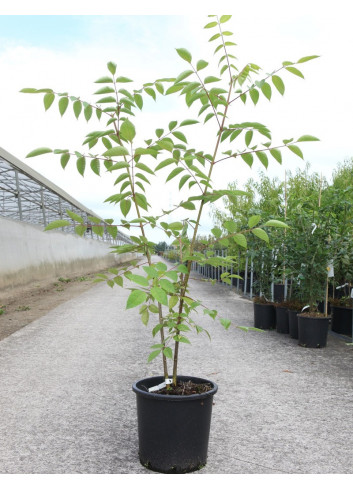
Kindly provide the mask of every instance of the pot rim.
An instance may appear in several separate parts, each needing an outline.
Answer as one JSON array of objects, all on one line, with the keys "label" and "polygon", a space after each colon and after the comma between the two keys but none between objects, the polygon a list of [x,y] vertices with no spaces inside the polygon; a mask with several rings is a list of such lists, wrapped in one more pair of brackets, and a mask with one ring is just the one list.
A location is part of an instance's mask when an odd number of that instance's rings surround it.
[{"label": "pot rim", "polygon": [[[137,381],[132,385],[132,389],[137,395],[151,399],[167,401],[168,402],[185,402],[190,401],[201,400],[211,396],[215,395],[218,389],[218,385],[213,381],[206,379],[197,377],[189,376],[178,375],[176,379],[186,381],[191,380],[197,383],[208,383],[212,385],[212,389],[206,392],[199,394],[193,394],[185,396],[177,395],[170,395],[160,394],[153,392],[148,392],[147,390],[143,390],[136,384],[140,384],[144,382],[149,383],[151,382],[150,386],[159,384],[164,381],[164,376],[157,376],[144,378]],[[170,375],[169,378],[173,378]]]}]

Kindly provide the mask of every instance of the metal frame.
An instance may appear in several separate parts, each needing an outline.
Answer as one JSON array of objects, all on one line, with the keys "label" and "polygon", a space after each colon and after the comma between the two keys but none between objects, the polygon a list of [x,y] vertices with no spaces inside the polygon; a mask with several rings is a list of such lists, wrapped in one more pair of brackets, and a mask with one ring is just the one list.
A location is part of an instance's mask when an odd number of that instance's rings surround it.
[{"label": "metal frame", "polygon": [[[65,210],[70,210],[83,218],[86,224],[89,216],[98,218],[103,222],[104,232],[102,237],[94,234],[89,228],[85,233],[84,238],[92,238],[117,245],[133,242],[128,236],[119,231],[115,240],[108,232],[103,219],[92,211],[77,201],[63,190],[0,147],[0,216],[8,219],[26,222],[44,227],[52,221],[65,218],[69,220]],[[75,226],[72,220],[73,225],[61,229],[65,232],[74,233]]]}]

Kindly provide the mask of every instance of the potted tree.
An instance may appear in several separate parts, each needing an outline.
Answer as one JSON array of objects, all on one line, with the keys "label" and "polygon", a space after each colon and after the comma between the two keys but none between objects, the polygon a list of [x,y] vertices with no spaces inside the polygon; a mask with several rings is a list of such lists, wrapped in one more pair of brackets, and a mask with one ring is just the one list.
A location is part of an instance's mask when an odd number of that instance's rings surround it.
[{"label": "potted tree", "polygon": [[[212,177],[222,166],[222,161],[232,159],[251,165],[255,157],[266,167],[270,156],[281,163],[281,147],[303,156],[296,143],[318,140],[306,135],[296,140],[287,138],[280,145],[273,143],[270,129],[259,123],[231,121],[231,109],[239,103],[256,102],[261,95],[270,100],[273,86],[283,95],[284,84],[279,72],[303,76],[297,66],[318,56],[301,57],[296,63],[286,61],[272,73],[261,75],[261,68],[252,62],[238,69],[233,63],[231,33],[223,25],[231,19],[230,15],[211,16],[205,28],[213,31],[210,41],[216,44],[215,52],[220,58],[220,75],[203,75],[209,64],[204,60],[195,61],[186,48],[177,48],[177,55],[186,63],[186,69],[174,78],[165,77],[130,90],[124,88],[133,81],[117,72],[116,63],[108,62],[108,74],[95,81],[100,87],[95,93],[100,99],[94,104],[68,94],[47,89],[24,88],[25,93],[44,93],[44,103],[46,111],[57,99],[61,115],[71,103],[77,119],[82,113],[87,120],[96,117],[104,127],[88,134],[84,142],[88,149],[75,152],[64,149],[39,148],[30,152],[28,157],[51,153],[59,154],[63,168],[74,156],[78,171],[83,175],[88,161],[94,173],[99,173],[101,165],[110,173],[118,188],[117,193],[108,197],[107,201],[120,207],[122,218],[118,224],[93,222],[92,231],[102,233],[102,224],[113,236],[118,226],[138,231],[131,237],[133,244],[112,247],[115,253],[136,252],[144,256],[141,261],[122,271],[111,269],[111,275],[99,277],[110,286],[123,286],[130,289],[126,309],[139,308],[142,324],[152,324],[151,331],[154,340],[148,362],[161,358],[161,376],[139,380],[132,386],[137,398],[139,437],[139,456],[142,464],[155,471],[184,473],[198,469],[206,463],[213,395],[218,391],[216,383],[192,375],[185,377],[178,374],[179,347],[190,344],[188,335],[191,330],[201,333],[205,330],[195,322],[193,311],[201,309],[228,330],[230,321],[204,306],[192,294],[189,285],[192,264],[223,266],[225,258],[214,256],[211,250],[206,254],[195,251],[195,245],[202,215],[207,205],[225,196],[235,199],[244,192],[237,190],[213,189]],[[148,139],[140,138],[132,121],[138,110],[142,110],[144,97],[168,96],[178,93],[189,108],[198,106],[198,117],[169,122],[168,127],[156,129],[155,136]],[[177,197],[181,189],[188,189],[187,196],[170,209],[154,216],[150,204],[148,187],[157,172],[162,176],[162,182],[175,182]],[[231,242],[246,246],[246,232],[268,242],[265,226],[286,226],[274,219],[261,224],[257,217],[249,219],[248,228],[241,232],[234,230],[231,223],[224,223],[224,229],[214,228],[212,233],[216,241],[225,246]],[[148,237],[148,229],[162,228],[178,254],[178,263],[168,266],[164,261],[151,259],[156,245]],[[207,144],[207,149],[197,148],[189,143],[184,131],[201,122],[214,125],[212,145],[208,131],[203,139]],[[82,236],[88,224],[72,212],[69,217],[76,221],[76,232]],[[181,210],[186,213],[172,222],[165,222],[165,215]],[[68,219],[48,224],[47,230],[69,225]],[[228,271],[220,277],[226,282],[232,278]],[[234,263],[234,258],[227,257],[227,263]],[[236,137],[240,149],[235,148]]]},{"label": "potted tree", "polygon": [[293,226],[296,226],[295,239],[293,235],[292,245],[289,250],[291,257],[293,269],[297,271],[295,278],[299,281],[298,295],[306,304],[298,315],[298,343],[302,346],[314,348],[325,347],[327,342],[327,337],[330,319],[326,312],[319,312],[319,302],[325,298],[327,275],[327,266],[330,254],[330,249],[328,237],[328,230],[325,224],[325,212],[323,208],[317,209],[303,206],[299,206],[297,213],[292,215]]}]

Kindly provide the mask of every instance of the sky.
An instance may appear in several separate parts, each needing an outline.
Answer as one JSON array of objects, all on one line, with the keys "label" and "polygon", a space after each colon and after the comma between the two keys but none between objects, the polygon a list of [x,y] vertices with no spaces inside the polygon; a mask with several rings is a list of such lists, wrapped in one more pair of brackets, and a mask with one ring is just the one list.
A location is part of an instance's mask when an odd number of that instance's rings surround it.
[{"label": "sky", "polygon": [[[41,96],[19,93],[23,87],[50,88],[92,101],[97,100],[92,94],[98,87],[93,83],[97,78],[109,74],[106,67],[108,61],[117,62],[118,74],[135,80],[127,88],[131,90],[161,77],[175,77],[189,66],[176,54],[176,48],[184,47],[192,53],[194,60],[206,59],[212,67],[204,70],[204,75],[219,75],[216,59],[212,56],[216,45],[207,41],[214,32],[203,27],[209,20],[207,14],[232,14],[232,18],[225,26],[234,33],[236,64],[242,67],[249,62],[256,63],[269,73],[278,68],[284,60],[296,61],[303,56],[316,55],[321,57],[298,66],[304,74],[305,80],[288,73],[282,75],[286,88],[283,98],[274,88],[271,103],[262,97],[255,108],[252,103],[235,105],[230,122],[234,123],[250,121],[262,122],[271,129],[274,143],[308,134],[319,137],[320,142],[302,143],[303,160],[284,150],[282,166],[272,159],[267,171],[258,161],[250,168],[238,158],[215,166],[214,184],[216,188],[226,188],[229,182],[236,181],[240,190],[248,178],[257,178],[261,169],[269,176],[284,179],[285,172],[303,169],[308,161],[311,169],[329,179],[336,165],[353,156],[353,79],[351,14],[349,1],[339,0],[335,2],[299,0],[286,8],[286,2],[276,0],[244,2],[222,2],[222,12],[215,12],[211,2],[178,2],[172,12],[168,2],[134,2],[134,8],[107,1],[101,9],[86,3],[84,11],[64,0],[57,8],[35,1],[28,5],[17,1],[15,6],[0,7],[0,146],[52,181],[97,214],[118,221],[121,216],[119,208],[103,202],[107,197],[117,192],[108,174],[98,177],[89,172],[83,179],[71,163],[63,172],[57,156],[49,155],[26,159],[26,155],[37,147],[66,148],[79,151],[85,135],[91,131],[105,129],[97,120],[88,123],[81,117],[78,122],[70,109],[61,118],[56,101],[50,110],[45,112]],[[187,109],[181,96],[158,97],[157,102],[146,96],[144,100],[144,110],[134,118],[139,142],[155,137],[154,128],[166,127],[171,119],[179,121],[197,116],[198,109]],[[153,183],[151,197],[152,213],[157,214],[176,205],[187,194],[178,192],[174,182],[165,183],[167,173],[162,171],[158,181]],[[212,152],[216,128],[211,120],[207,125],[201,124],[184,128],[188,141],[206,152]],[[208,234],[213,225],[207,210],[202,220],[201,234]],[[164,240],[162,232],[152,232],[150,238],[155,241]],[[179,219],[183,216],[177,212],[169,217]],[[235,146],[224,144],[224,151]]]}]

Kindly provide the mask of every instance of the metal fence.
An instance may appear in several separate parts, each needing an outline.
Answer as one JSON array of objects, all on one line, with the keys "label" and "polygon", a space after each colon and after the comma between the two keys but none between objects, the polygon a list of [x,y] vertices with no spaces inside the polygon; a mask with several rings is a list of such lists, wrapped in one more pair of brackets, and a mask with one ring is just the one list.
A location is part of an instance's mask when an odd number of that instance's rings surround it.
[{"label": "metal fence", "polygon": [[[85,223],[89,224],[89,216],[101,219],[104,230],[101,237],[93,233],[90,224],[84,236],[90,238],[112,243],[118,245],[132,242],[128,236],[119,231],[115,239],[107,231],[107,225],[102,218],[81,204],[64,191],[0,147],[0,216],[8,219],[26,222],[44,227],[52,221],[62,219],[69,219],[66,212],[67,209],[82,217]],[[72,220],[72,225],[61,229],[65,232],[74,233],[75,226]]]}]

